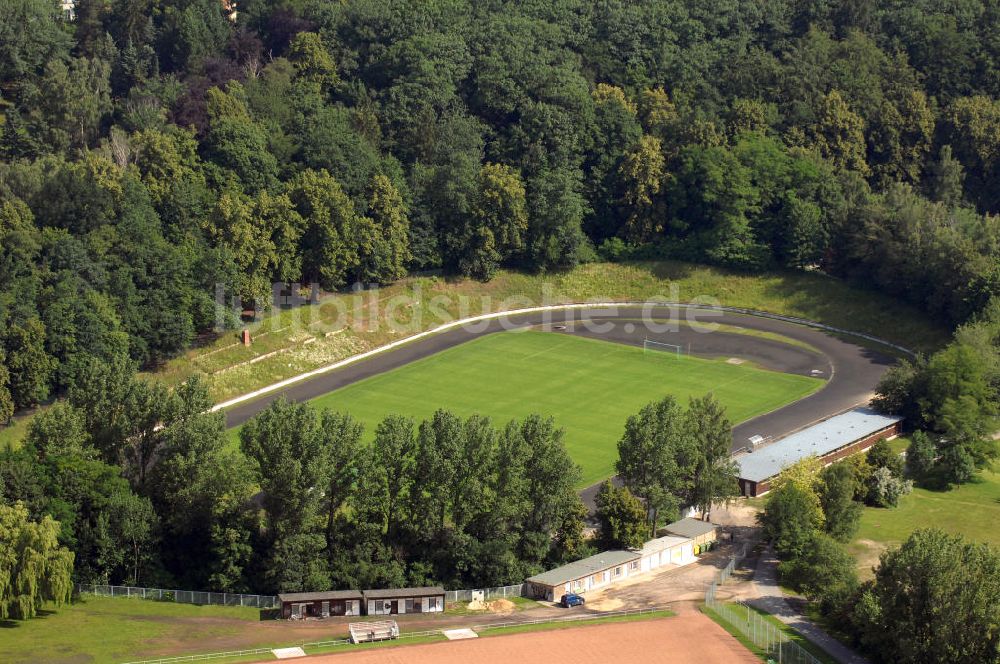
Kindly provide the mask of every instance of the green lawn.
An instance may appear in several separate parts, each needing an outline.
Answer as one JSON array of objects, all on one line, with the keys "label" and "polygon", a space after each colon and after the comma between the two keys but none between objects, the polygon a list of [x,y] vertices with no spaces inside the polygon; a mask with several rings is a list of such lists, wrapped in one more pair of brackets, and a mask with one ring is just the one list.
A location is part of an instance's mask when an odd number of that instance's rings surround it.
[{"label": "green lawn", "polygon": [[378,421],[393,412],[421,419],[430,417],[436,408],[446,408],[464,416],[478,413],[491,417],[498,424],[536,412],[554,417],[557,425],[566,429],[565,443],[572,457],[583,469],[583,486],[612,475],[617,443],[627,417],[649,402],[670,394],[686,404],[688,398],[712,392],[724,405],[735,424],[803,397],[824,385],[819,379],[762,370],[749,366],[687,356],[679,358],[666,353],[644,353],[641,348],[565,335],[532,331],[491,334],[312,400],[315,406],[350,413],[363,422],[370,438]]},{"label": "green lawn", "polygon": [[103,598],[84,595],[77,603],[44,612],[42,616],[26,621],[0,621],[0,662],[118,662],[144,658],[164,653],[197,652],[214,646],[198,645],[204,641],[238,639],[244,648],[266,646],[274,639],[273,633],[265,632],[262,638],[253,636],[259,625],[259,610],[240,607],[198,606],[137,599]]},{"label": "green lawn", "polygon": [[878,556],[885,548],[901,544],[917,528],[935,527],[954,534],[960,534],[970,539],[1000,547],[1000,529],[996,524],[1000,523],[1000,464],[996,464],[991,470],[981,471],[974,482],[946,491],[934,491],[918,488],[901,499],[899,505],[894,509],[865,508],[858,533],[849,547],[859,560],[860,571],[866,576],[871,576],[871,566],[877,562]]}]

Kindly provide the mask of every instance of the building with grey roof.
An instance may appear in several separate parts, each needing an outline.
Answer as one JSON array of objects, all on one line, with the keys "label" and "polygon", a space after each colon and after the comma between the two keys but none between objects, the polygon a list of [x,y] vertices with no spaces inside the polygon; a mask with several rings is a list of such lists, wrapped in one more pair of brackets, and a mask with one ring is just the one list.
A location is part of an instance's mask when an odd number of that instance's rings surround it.
[{"label": "building with grey roof", "polygon": [[445,592],[443,588],[438,586],[429,587],[390,589],[367,590],[363,592],[367,615],[380,615],[443,612],[445,604]]},{"label": "building with grey roof", "polygon": [[741,493],[747,496],[759,496],[770,490],[770,480],[785,468],[808,456],[816,456],[826,465],[850,455],[866,450],[879,440],[892,438],[899,434],[902,418],[880,414],[868,408],[857,408],[838,415],[796,432],[760,449],[739,456],[735,459],[739,467],[739,481]]},{"label": "building with grey roof", "polygon": [[689,517],[666,525],[662,530],[673,535],[689,539],[696,544],[713,541],[717,539],[717,528],[716,524]]},{"label": "building with grey roof", "polygon": [[323,618],[331,616],[352,616],[361,615],[363,594],[359,591],[353,590],[336,590],[334,591],[290,593],[283,593],[278,595],[282,617],[286,619]]},{"label": "building with grey roof", "polygon": [[604,586],[628,576],[630,569],[633,573],[638,571],[641,554],[635,551],[613,550],[599,553],[528,578],[526,582],[529,596],[556,602],[562,594],[570,592],[581,593]]}]

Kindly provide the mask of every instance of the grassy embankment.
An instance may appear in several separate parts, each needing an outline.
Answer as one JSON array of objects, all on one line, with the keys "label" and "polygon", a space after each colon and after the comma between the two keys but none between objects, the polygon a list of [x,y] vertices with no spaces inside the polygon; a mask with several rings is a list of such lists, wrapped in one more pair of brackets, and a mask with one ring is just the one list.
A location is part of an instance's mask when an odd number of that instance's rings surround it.
[{"label": "grassy embankment", "polygon": [[[708,298],[721,304],[809,318],[837,326],[881,336],[919,350],[932,350],[948,339],[948,330],[927,320],[919,310],[879,295],[856,290],[836,280],[816,274],[793,273],[749,275],[682,263],[659,263],[634,265],[591,264],[566,272],[538,276],[503,271],[490,283],[429,277],[407,279],[378,291],[330,296],[317,305],[277,312],[250,327],[255,342],[249,349],[239,344],[233,332],[168,363],[155,376],[172,384],[198,372],[206,375],[214,397],[221,401],[448,321],[489,311],[549,303],[592,301],[641,301],[656,297],[686,301]],[[383,319],[372,325],[372,311],[392,304],[398,329],[392,329]]]},{"label": "grassy embankment", "polygon": [[[686,301],[708,298],[721,304],[808,318],[844,328],[873,334],[918,350],[929,351],[946,342],[950,331],[929,320],[916,308],[875,293],[854,289],[841,281],[818,274],[793,272],[755,275],[678,262],[628,264],[588,264],[566,272],[538,275],[502,271],[486,285],[472,280],[430,277],[408,278],[378,291],[328,296],[318,305],[274,312],[249,326],[254,342],[248,349],[239,343],[236,331],[203,343],[171,361],[150,375],[173,385],[194,374],[204,375],[214,398],[219,402],[383,344],[461,317],[498,309],[504,302],[509,309],[530,304],[594,301],[641,301],[652,298]],[[394,303],[400,329],[392,329],[386,324],[366,325],[377,303]],[[0,428],[0,447],[17,444],[24,436],[24,421],[17,427]]]}]

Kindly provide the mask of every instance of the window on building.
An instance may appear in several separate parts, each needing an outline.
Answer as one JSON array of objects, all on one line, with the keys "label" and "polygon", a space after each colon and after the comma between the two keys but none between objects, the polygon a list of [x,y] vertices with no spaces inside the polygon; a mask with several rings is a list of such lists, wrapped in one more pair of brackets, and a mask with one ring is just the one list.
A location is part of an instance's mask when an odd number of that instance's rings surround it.
[{"label": "window on building", "polygon": [[614,577],[616,578],[621,576],[624,569],[620,566],[614,569]]},{"label": "window on building", "polygon": [[631,571],[638,570],[640,565],[640,561],[631,561],[629,565],[629,570]]}]

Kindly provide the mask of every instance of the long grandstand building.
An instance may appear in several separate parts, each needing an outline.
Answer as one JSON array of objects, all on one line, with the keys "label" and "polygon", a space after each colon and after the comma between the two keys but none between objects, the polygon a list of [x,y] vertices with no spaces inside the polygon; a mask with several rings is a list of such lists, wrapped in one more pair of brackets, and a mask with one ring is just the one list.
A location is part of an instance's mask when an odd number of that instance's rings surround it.
[{"label": "long grandstand building", "polygon": [[879,440],[893,438],[899,434],[902,418],[881,414],[867,408],[857,408],[835,416],[780,439],[770,445],[749,451],[736,457],[739,468],[739,482],[741,494],[750,497],[762,495],[770,490],[770,482],[783,469],[808,456],[815,456],[827,465],[850,455],[867,450]]}]

